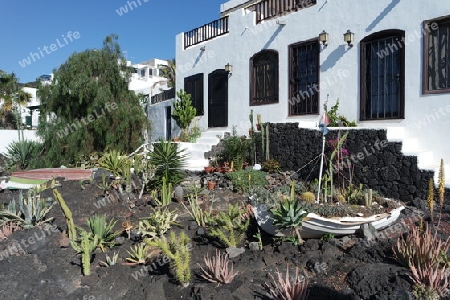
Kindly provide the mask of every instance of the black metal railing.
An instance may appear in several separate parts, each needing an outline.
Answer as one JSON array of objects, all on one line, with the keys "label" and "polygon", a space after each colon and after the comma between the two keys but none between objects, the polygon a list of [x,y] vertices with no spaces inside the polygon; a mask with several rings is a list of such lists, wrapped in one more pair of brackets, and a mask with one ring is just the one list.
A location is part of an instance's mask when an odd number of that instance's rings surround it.
[{"label": "black metal railing", "polygon": [[317,1],[315,0],[264,0],[256,4],[255,3],[256,21],[257,24],[264,20],[270,19],[279,16],[286,14],[293,11],[297,11],[311,6],[315,5]]},{"label": "black metal railing", "polygon": [[151,104],[155,104],[164,101],[169,100],[175,98],[175,88],[171,88],[173,89],[165,90],[159,94],[155,95],[151,97]]},{"label": "black metal railing", "polygon": [[184,33],[184,47],[185,49],[189,47],[200,43],[214,38],[229,33],[228,22],[228,16],[224,17],[219,19],[187,32]]}]

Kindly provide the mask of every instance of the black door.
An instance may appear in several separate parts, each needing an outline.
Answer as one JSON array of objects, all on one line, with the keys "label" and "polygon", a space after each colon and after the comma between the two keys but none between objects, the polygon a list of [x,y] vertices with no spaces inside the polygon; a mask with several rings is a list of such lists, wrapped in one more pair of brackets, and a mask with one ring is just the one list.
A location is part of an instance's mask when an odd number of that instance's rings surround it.
[{"label": "black door", "polygon": [[216,70],[208,75],[208,127],[227,127],[228,125],[228,73],[224,70]]},{"label": "black door", "polygon": [[171,106],[167,106],[166,109],[166,140],[168,141],[172,139],[172,127],[171,122],[172,118],[171,111]]}]

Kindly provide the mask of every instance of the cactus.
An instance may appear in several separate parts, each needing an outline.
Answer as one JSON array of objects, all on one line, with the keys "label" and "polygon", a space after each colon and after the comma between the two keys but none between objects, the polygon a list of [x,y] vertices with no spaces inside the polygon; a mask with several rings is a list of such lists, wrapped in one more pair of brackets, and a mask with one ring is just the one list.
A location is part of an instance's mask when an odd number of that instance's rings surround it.
[{"label": "cactus", "polygon": [[83,270],[83,274],[86,276],[90,275],[90,264],[92,251],[96,249],[99,242],[97,235],[92,236],[92,233],[86,231],[82,229],[80,231],[81,239],[76,243],[72,243],[72,246],[77,253],[81,253],[82,257],[81,259]]},{"label": "cactus", "polygon": [[438,190],[439,200],[439,204],[441,208],[444,206],[444,202],[445,184],[445,175],[444,164],[443,159],[441,159],[440,164],[438,180]]},{"label": "cactus", "polygon": [[169,239],[166,239],[164,236],[150,240],[151,239],[145,239],[145,242],[150,246],[157,247],[162,251],[163,255],[167,256],[170,260],[170,266],[174,273],[175,278],[178,282],[184,286],[188,285],[191,277],[190,260],[190,254],[191,246],[189,237],[185,233],[184,231],[181,231],[178,237],[176,235],[174,231],[171,231]]},{"label": "cactus", "polygon": [[290,186],[290,200],[291,202],[295,200],[295,182],[292,180],[291,179]]},{"label": "cactus", "polygon": [[53,189],[53,193],[55,198],[60,205],[64,215],[65,216],[68,229],[68,235],[71,242],[76,240],[77,238],[77,233],[75,225],[73,220],[72,213],[66,203],[59,191],[55,189]]},{"label": "cactus", "polygon": [[308,203],[314,203],[315,201],[315,197],[314,193],[310,192],[305,192],[301,194],[300,199]]}]

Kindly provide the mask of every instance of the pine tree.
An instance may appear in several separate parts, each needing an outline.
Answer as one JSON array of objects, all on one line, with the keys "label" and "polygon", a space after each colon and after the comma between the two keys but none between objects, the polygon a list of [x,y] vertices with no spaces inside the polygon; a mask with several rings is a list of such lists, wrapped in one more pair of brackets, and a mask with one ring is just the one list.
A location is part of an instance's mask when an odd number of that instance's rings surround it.
[{"label": "pine tree", "polygon": [[126,61],[117,42],[118,36],[112,35],[106,37],[100,50],[92,49],[72,54],[54,73],[54,78],[52,83],[48,85],[38,83],[39,90],[38,94],[41,99],[40,118],[38,133],[44,142],[45,153],[40,161],[46,166],[58,166],[62,164],[74,164],[81,156],[96,151],[117,150],[125,154],[133,151],[142,144],[144,132],[148,127],[148,121],[140,105],[139,100],[133,91],[128,90],[128,85],[133,68],[126,66]]}]

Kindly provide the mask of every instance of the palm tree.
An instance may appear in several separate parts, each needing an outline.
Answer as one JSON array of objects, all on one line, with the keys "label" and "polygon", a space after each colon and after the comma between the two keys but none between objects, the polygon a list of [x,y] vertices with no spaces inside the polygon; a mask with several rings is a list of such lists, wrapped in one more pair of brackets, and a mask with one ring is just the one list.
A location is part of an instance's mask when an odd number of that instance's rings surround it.
[{"label": "palm tree", "polygon": [[171,88],[175,87],[176,77],[176,66],[175,57],[174,59],[168,60],[167,59],[168,65],[158,65],[158,67],[160,71],[160,76],[165,78],[168,79],[167,84],[168,87]]},{"label": "palm tree", "polygon": [[1,70],[0,71],[0,101],[1,105],[0,110],[0,119],[3,124],[9,123],[14,126],[15,125],[13,121],[18,116],[14,116],[14,109],[16,109],[20,106],[25,105],[29,102],[32,96],[28,93],[19,88],[19,80],[14,73],[9,74]]}]

